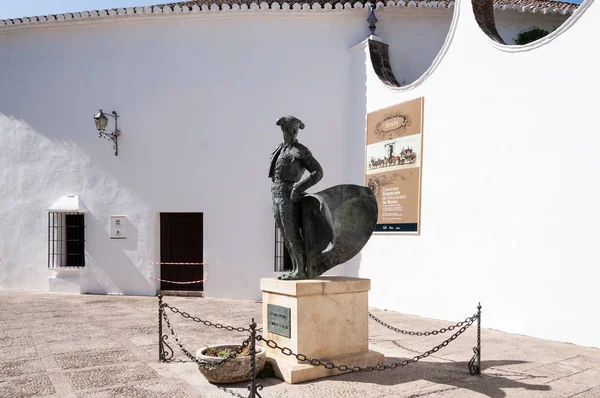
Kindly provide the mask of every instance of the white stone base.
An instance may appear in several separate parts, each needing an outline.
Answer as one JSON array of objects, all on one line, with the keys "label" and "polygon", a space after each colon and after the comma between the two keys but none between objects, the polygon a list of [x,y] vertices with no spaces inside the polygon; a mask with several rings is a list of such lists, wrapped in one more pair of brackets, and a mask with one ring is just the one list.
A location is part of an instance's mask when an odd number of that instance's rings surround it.
[{"label": "white stone base", "polygon": [[[283,281],[272,278],[261,278],[261,289],[263,293],[263,337],[274,341],[281,347],[286,347],[295,353],[304,355],[310,359],[318,359],[323,362],[330,362],[336,365],[359,366],[376,366],[384,363],[384,355],[368,349],[368,292],[370,288],[370,280],[366,279],[341,277],[320,277],[311,280],[291,281]],[[289,383],[297,383],[344,373],[338,370],[312,365],[282,354],[280,350],[267,347],[267,358],[273,365],[277,376]],[[269,331],[267,308],[270,304],[290,309],[290,338]]]},{"label": "white stone base", "polygon": [[84,294],[88,292],[88,286],[87,273],[85,269],[54,268],[48,270],[50,274],[49,281],[49,291],[55,293],[78,294]]},{"label": "white stone base", "polygon": [[[290,384],[300,383],[306,381],[338,375],[352,371],[343,372],[336,369],[328,369],[323,366],[314,366],[306,363],[300,364],[286,356],[282,354],[272,353],[268,355],[268,360],[273,366],[275,375],[279,378]],[[325,358],[318,358],[322,363],[330,362],[336,365],[345,365],[349,367],[356,366],[362,366],[360,367],[382,365],[384,362],[384,354],[375,351],[369,350],[370,351]]]}]

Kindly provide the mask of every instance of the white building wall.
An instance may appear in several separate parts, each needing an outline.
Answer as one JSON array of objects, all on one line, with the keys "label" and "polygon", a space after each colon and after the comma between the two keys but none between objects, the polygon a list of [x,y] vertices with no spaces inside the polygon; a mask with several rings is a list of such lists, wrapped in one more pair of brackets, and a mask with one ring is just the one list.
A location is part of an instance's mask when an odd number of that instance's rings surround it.
[{"label": "white building wall", "polygon": [[[148,279],[159,271],[150,262],[159,259],[159,212],[203,212],[205,261],[209,263],[209,278],[204,287],[207,297],[260,298],[258,278],[273,275],[273,227],[267,171],[269,155],[282,136],[274,121],[285,113],[299,116],[307,125],[300,138],[322,162],[326,175],[316,189],[347,182],[363,183],[364,114],[369,111],[420,95],[426,95],[423,231],[422,237],[375,237],[361,254],[335,272],[373,278],[372,305],[451,319],[464,316],[480,298],[486,307],[486,325],[544,336],[544,324],[520,307],[512,314],[520,298],[531,299],[526,308],[538,310],[561,280],[557,252],[567,261],[592,227],[583,219],[559,239],[570,251],[560,251],[549,229],[538,225],[548,223],[537,200],[542,196],[524,177],[513,177],[515,165],[505,160],[515,155],[513,141],[526,146],[543,138],[538,119],[554,133],[558,125],[541,117],[531,120],[529,111],[500,113],[503,109],[524,109],[532,105],[524,95],[512,95],[529,83],[529,74],[514,79],[514,73],[483,73],[497,58],[505,67],[509,56],[490,46],[464,7],[456,41],[435,74],[423,84],[407,93],[386,90],[366,74],[366,53],[347,50],[366,36],[367,10],[291,12],[253,12],[134,17],[105,17],[92,20],[0,28],[0,178],[0,218],[0,288],[48,289],[46,208],[63,195],[78,194],[87,208],[86,241],[91,293],[153,294],[158,285]],[[447,35],[451,10],[378,10],[378,33],[389,44],[399,80],[409,82],[420,77],[437,54]],[[120,113],[119,157],[115,157],[110,142],[98,139],[92,118],[99,108]],[[535,98],[554,98],[553,107],[580,92],[543,78],[558,78],[547,70],[536,79]],[[520,156],[533,177],[551,183],[556,175],[566,177],[566,170],[546,172],[547,164],[536,163],[543,154],[533,146],[528,157]],[[127,215],[127,240],[109,240],[109,215]],[[592,275],[582,261],[592,261],[591,250],[576,254],[585,278]],[[532,287],[546,272],[555,272],[550,286]],[[531,240],[526,229],[506,225],[509,216],[536,232]],[[459,145],[470,149],[460,163],[451,162]],[[584,134],[579,119],[571,117],[574,134]],[[494,134],[479,136],[484,121]],[[573,193],[584,189],[562,178]],[[541,148],[555,148],[558,143],[541,141]],[[527,287],[527,296],[506,294]],[[594,161],[585,156],[572,160],[576,164]],[[573,212],[583,212],[587,195]],[[531,191],[532,195],[519,199],[513,194]],[[583,109],[569,104],[570,116]],[[575,299],[570,298],[557,308],[566,309]],[[522,130],[535,130],[534,135],[515,135]],[[493,139],[500,131],[511,140]],[[473,48],[486,50],[485,61]],[[524,274],[522,279],[514,280],[515,269]],[[572,340],[587,343],[591,340],[575,336]],[[592,76],[586,65],[578,72]],[[531,66],[543,67],[538,57]],[[476,80],[469,80],[476,64]],[[503,284],[494,286],[488,275]],[[500,209],[490,214],[489,204]],[[592,208],[585,217],[595,217]],[[556,114],[545,110],[544,117]]]},{"label": "white building wall", "polygon": [[[70,193],[78,194],[88,208],[86,246],[93,276],[88,291],[95,293],[153,294],[157,286],[147,278],[159,270],[149,262],[158,260],[158,212],[204,212],[205,261],[209,263],[209,278],[204,287],[207,296],[260,298],[258,277],[273,275],[273,228],[267,172],[269,155],[282,136],[274,121],[288,112],[302,118],[307,127],[301,138],[322,162],[326,172],[321,187],[343,182],[345,152],[338,147],[344,140],[348,102],[350,55],[346,50],[363,36],[362,12],[350,12],[332,17],[290,17],[270,18],[266,15],[236,18],[161,19],[99,25],[25,30],[0,35],[3,55],[2,86],[1,109],[0,168],[5,176],[0,206],[5,227],[1,229],[0,257],[3,261],[2,288],[47,289],[47,221],[45,209],[61,196]],[[98,139],[92,118],[99,108],[120,113],[119,157],[115,157],[110,142]],[[127,240],[109,240],[108,221],[111,214],[127,215],[129,222]]]},{"label": "white building wall", "polygon": [[[249,279],[273,275],[273,225],[267,169],[270,152],[282,137],[274,121],[289,112],[303,119],[307,127],[301,138],[322,162],[326,174],[318,188],[346,182],[346,142],[352,85],[350,47],[365,37],[367,10],[302,13],[227,13],[155,16],[126,19],[106,17],[88,21],[58,22],[1,29],[0,46],[3,54],[0,105],[0,145],[3,180],[0,207],[5,227],[0,230],[1,288],[48,289],[46,208],[64,194],[78,194],[87,207],[86,246],[91,275],[90,293],[153,294],[158,285],[148,279],[159,272],[150,262],[160,260],[158,212],[204,212],[205,261],[209,263],[209,278],[204,287],[207,296],[260,298],[258,284],[247,283]],[[114,157],[111,142],[98,139],[91,117],[100,109],[119,112],[119,157]],[[108,217],[115,214],[128,216],[127,240],[109,240]],[[434,49],[419,55],[424,65],[436,54]]]},{"label": "white building wall", "polygon": [[[368,112],[423,96],[425,100],[423,158],[421,236],[373,236],[361,254],[359,275],[373,280],[369,304],[378,307],[447,320],[459,320],[474,312],[478,301],[483,302],[483,327],[586,345],[600,346],[600,325],[594,315],[599,302],[597,283],[600,278],[597,226],[600,222],[600,211],[595,183],[600,177],[600,161],[596,149],[600,144],[596,129],[596,93],[600,87],[599,60],[594,52],[596,23],[600,17],[600,5],[592,3],[585,4],[566,24],[540,42],[521,47],[500,46],[488,39],[475,22],[470,1],[461,0],[455,16],[457,20],[441,58],[426,79],[404,89],[391,89],[384,86],[369,67],[366,74]],[[364,151],[364,141],[351,151],[354,156]],[[363,182],[362,172],[356,171],[354,182]],[[363,57],[357,56],[357,64],[363,63]]]}]

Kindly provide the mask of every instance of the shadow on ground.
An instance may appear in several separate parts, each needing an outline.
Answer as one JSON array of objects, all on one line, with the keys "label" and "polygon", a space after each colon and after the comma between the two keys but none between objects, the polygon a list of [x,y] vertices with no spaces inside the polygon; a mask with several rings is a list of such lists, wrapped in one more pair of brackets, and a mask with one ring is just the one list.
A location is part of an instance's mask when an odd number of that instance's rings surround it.
[{"label": "shadow on ground", "polygon": [[[436,391],[429,391],[426,395],[447,390],[460,389],[469,390],[493,398],[503,398],[508,395],[503,389],[521,389],[529,391],[551,391],[551,386],[543,384],[535,384],[535,380],[541,377],[522,372],[515,372],[501,369],[504,366],[529,363],[525,361],[497,360],[493,361],[486,361],[483,365],[482,374],[474,376],[469,374],[467,362],[421,362],[390,370],[378,371],[349,373],[324,379],[315,380],[297,384],[299,386],[329,382],[355,382],[391,386],[419,381],[425,381],[439,385],[444,385],[451,388],[440,388]],[[239,391],[246,388],[247,383],[237,383],[230,385],[216,385],[219,389],[236,397],[247,397],[249,393]],[[282,383],[278,378],[256,379],[265,389],[259,393],[264,397],[269,397],[269,387]],[[386,363],[401,362],[404,358],[398,358],[388,357]]]},{"label": "shadow on ground", "polygon": [[[541,391],[549,391],[551,386],[543,384],[535,384],[535,379],[541,377],[521,372],[507,371],[500,369],[504,366],[527,363],[526,361],[504,360],[482,361],[482,374],[473,376],[469,374],[467,362],[424,362],[412,363],[407,366],[390,370],[354,373],[341,375],[328,380],[362,382],[390,386],[422,380],[437,384],[442,384],[479,393],[492,398],[503,398],[508,395],[502,389],[519,389]],[[400,362],[407,358],[386,357],[386,363],[393,363]]]}]

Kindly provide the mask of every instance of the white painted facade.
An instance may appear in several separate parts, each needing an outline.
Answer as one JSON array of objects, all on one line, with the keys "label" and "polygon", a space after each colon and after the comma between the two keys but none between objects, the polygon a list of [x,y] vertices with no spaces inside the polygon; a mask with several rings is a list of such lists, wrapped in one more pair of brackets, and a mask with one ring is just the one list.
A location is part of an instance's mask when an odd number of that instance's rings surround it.
[{"label": "white painted facade", "polygon": [[[596,22],[600,19],[600,5],[591,2],[583,5],[563,26],[542,40],[522,47],[498,45],[483,34],[474,19],[470,2],[462,1],[457,7],[449,36],[439,57],[420,80],[402,89],[385,87],[370,68],[361,68],[369,58],[364,43],[355,48],[355,74],[365,76],[367,113],[422,96],[425,100],[424,121],[421,236],[374,236],[362,251],[358,275],[372,279],[370,305],[434,318],[461,319],[482,301],[485,327],[544,338],[600,347],[600,324],[595,314],[600,301],[596,286],[600,276],[597,226],[600,222],[595,181],[600,177],[600,159],[597,155],[596,108],[595,94],[600,87],[597,72],[600,60],[593,52]],[[365,142],[357,137],[349,153],[350,157],[363,156]],[[353,165],[353,183],[363,182],[362,165]],[[365,127],[355,127],[352,136],[358,137]],[[568,160],[560,160],[565,153],[572,153]]]},{"label": "white painted facade", "polygon": [[[583,49],[591,34],[594,6],[570,29],[515,53],[491,43],[475,23],[468,1],[452,8],[379,7],[377,33],[390,47],[391,62],[398,80],[413,85],[394,90],[382,86],[368,65],[368,54],[360,43],[367,35],[367,10],[360,7],[340,10],[253,10],[130,14],[122,9],[111,15],[42,22],[27,21],[16,26],[0,26],[0,179],[0,216],[0,289],[48,290],[53,276],[47,269],[47,208],[66,194],[78,195],[86,209],[86,270],[77,276],[88,293],[153,295],[160,286],[149,278],[159,274],[159,224],[159,212],[202,212],[204,216],[204,259],[210,266],[204,293],[208,297],[260,298],[259,278],[273,276],[273,223],[267,167],[269,155],[282,137],[276,119],[290,113],[306,122],[300,138],[322,163],[326,175],[315,189],[342,183],[363,183],[364,127],[366,112],[424,95],[425,101],[422,224],[421,237],[374,236],[360,255],[334,272],[372,278],[371,306],[454,320],[470,314],[479,299],[484,305],[486,327],[600,347],[598,326],[574,330],[561,320],[578,319],[593,309],[580,303],[597,275],[592,228],[599,215],[592,206],[593,188],[585,182],[600,170],[592,156],[591,101],[585,102],[585,93],[598,82],[593,73],[595,62]],[[509,43],[523,28],[559,26],[568,16],[497,10],[499,32]],[[119,112],[119,156],[115,156],[110,142],[99,139],[92,118],[99,109]],[[550,152],[565,147],[578,154],[571,160],[586,172],[570,173],[550,161]],[[110,240],[109,216],[117,214],[127,216],[127,239]],[[551,228],[558,223],[546,215],[562,203],[568,204],[559,235]],[[566,125],[585,145],[561,138]],[[574,195],[559,199],[556,178]],[[467,151],[454,161],[459,146]],[[512,145],[521,145],[527,150],[515,151]],[[577,82],[567,85],[565,75]]]}]

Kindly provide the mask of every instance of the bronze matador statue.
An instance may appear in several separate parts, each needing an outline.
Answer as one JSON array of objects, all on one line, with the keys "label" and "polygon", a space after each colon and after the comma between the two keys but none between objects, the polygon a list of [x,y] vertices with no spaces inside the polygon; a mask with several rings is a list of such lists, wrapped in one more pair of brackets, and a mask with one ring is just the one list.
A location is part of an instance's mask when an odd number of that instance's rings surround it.
[{"label": "bronze matador statue", "polygon": [[[297,137],[299,129],[304,129],[304,123],[292,116],[280,117],[276,124],[282,128],[284,141],[272,152],[269,175],[272,181],[272,196],[274,216],[292,260],[293,268],[292,272],[279,278],[284,279],[310,279],[320,275],[337,265],[348,261],[359,252],[369,239],[375,227],[377,219],[377,203],[372,190],[367,187],[347,184],[335,186],[315,194],[307,194],[305,191],[319,182],[323,176],[323,170],[308,148],[298,142]],[[310,173],[303,178],[306,171]]]}]

